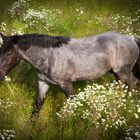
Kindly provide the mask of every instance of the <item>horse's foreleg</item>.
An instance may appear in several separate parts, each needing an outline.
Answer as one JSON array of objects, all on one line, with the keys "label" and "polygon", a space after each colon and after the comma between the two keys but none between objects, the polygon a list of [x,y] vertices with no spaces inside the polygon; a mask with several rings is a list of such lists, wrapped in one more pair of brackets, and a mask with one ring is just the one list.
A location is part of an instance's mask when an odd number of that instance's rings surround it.
[{"label": "horse's foreleg", "polygon": [[44,100],[46,96],[46,94],[49,88],[49,84],[43,81],[38,80],[38,97],[36,103],[36,108],[33,110],[32,114],[34,115],[35,114],[39,114],[39,112],[44,102]]},{"label": "horse's foreleg", "polygon": [[39,92],[38,90],[39,94],[38,92],[37,104],[37,108],[40,110],[44,102],[44,100],[46,96],[46,94],[49,88],[49,84],[43,81],[38,81],[38,88]]},{"label": "horse's foreleg", "polygon": [[74,95],[74,91],[73,87],[72,82],[61,82],[63,83],[59,83],[59,85],[64,92],[67,98],[72,97],[70,96]]}]

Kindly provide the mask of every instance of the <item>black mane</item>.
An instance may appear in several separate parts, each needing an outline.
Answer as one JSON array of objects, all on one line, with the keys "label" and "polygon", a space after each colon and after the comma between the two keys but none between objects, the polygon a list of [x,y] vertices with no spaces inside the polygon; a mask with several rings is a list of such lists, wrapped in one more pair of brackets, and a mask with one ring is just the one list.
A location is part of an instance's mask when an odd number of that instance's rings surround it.
[{"label": "black mane", "polygon": [[69,37],[55,36],[51,36],[40,34],[25,34],[23,35],[19,35],[19,47],[24,50],[28,49],[31,45],[34,46],[42,47],[44,48],[48,48],[52,47],[54,48],[61,47],[62,44],[68,44],[68,43],[70,39]]},{"label": "black mane", "polygon": [[11,49],[12,49],[11,45],[13,44],[14,36],[7,36],[7,37],[6,41],[5,39],[1,47],[0,48],[0,53],[3,54],[10,50]]}]

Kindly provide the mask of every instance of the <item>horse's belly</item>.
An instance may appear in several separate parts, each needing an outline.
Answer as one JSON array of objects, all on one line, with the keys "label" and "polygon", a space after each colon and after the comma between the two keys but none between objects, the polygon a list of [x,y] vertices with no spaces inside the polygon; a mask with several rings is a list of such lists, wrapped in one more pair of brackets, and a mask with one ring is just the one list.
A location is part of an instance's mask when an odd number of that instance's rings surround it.
[{"label": "horse's belly", "polygon": [[86,60],[85,64],[84,61],[80,61],[83,63],[80,63],[76,69],[76,73],[73,76],[73,80],[93,80],[98,78],[105,74],[105,73],[111,69],[111,67],[110,63],[106,57],[98,57],[97,59],[87,60]]},{"label": "horse's belly", "polygon": [[73,81],[80,80],[93,80],[98,78],[105,74],[108,70],[104,70],[100,71],[90,70],[92,71],[88,71],[81,73],[80,73],[75,76],[73,76]]}]

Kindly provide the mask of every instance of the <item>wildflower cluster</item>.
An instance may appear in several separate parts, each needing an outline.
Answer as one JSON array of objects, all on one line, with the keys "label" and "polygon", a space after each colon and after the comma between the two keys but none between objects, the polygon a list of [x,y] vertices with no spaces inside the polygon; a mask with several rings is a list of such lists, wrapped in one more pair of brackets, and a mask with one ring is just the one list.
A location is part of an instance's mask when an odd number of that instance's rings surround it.
[{"label": "wildflower cluster", "polygon": [[130,126],[129,129],[126,130],[125,136],[125,140],[140,140],[140,126]]},{"label": "wildflower cluster", "polygon": [[[23,17],[23,21],[25,22],[27,27],[34,27],[38,25],[40,23],[44,24],[43,25],[43,28],[47,31],[48,31],[54,27],[55,26],[57,26],[58,18],[57,20],[57,15],[55,11],[56,10],[47,10],[42,7],[40,7],[39,10],[32,9],[28,9],[24,15]],[[59,13],[58,10],[57,12]]]},{"label": "wildflower cluster", "polygon": [[15,35],[18,34],[23,35],[24,33],[24,27],[22,28],[22,27],[17,30],[18,29],[13,29],[12,28],[11,35]]},{"label": "wildflower cluster", "polygon": [[83,6],[79,4],[75,4],[77,5],[70,7],[70,10],[74,20],[76,21],[76,20],[80,21],[78,20],[82,20],[83,17],[84,19],[85,10]]},{"label": "wildflower cluster", "polygon": [[14,130],[10,129],[5,130],[7,129],[2,129],[4,130],[0,130],[0,139],[3,140],[13,140],[15,138],[15,134],[16,134]]},{"label": "wildflower cluster", "polygon": [[135,37],[140,30],[138,29],[140,28],[134,28],[135,26],[139,26],[138,24],[140,20],[140,15],[139,17],[140,13],[140,10],[138,10],[138,12],[137,10],[133,16],[132,15],[130,12],[128,16],[126,16],[118,14],[114,14],[111,16],[109,21],[111,22],[109,24],[108,22],[110,30],[117,30],[123,33],[130,35],[135,35]]},{"label": "wildflower cluster", "polygon": [[3,100],[5,99],[0,99],[0,111],[3,112],[8,112],[8,108],[9,110],[15,103],[8,98],[7,99]]},{"label": "wildflower cluster", "polygon": [[18,0],[14,2],[9,10],[9,12],[13,18],[15,15],[21,15],[21,11],[22,13],[23,9],[27,9],[29,6],[29,0]]},{"label": "wildflower cluster", "polygon": [[[43,7],[43,6],[36,8],[38,9],[31,8],[31,4],[30,0],[18,0],[14,2],[9,10],[11,17],[18,18],[17,21],[19,21],[23,24],[21,24],[22,27],[17,29],[19,30],[18,32],[14,30],[12,31],[14,35],[16,33],[23,34],[26,29],[34,30],[34,29],[38,28],[38,25],[41,25],[40,29],[41,28],[42,28],[46,31],[48,31],[55,28],[57,25],[58,21],[57,14],[60,14],[61,12],[61,10],[59,9],[54,9],[50,10]],[[20,18],[18,17],[19,15],[20,17]]]},{"label": "wildflower cluster", "polygon": [[103,125],[105,129],[106,130],[113,127],[113,128],[117,129],[128,124],[126,118],[129,116],[138,119],[140,116],[140,111],[139,113],[140,107],[140,100],[136,103],[132,96],[137,91],[133,90],[132,91],[128,91],[128,86],[124,86],[126,85],[119,83],[121,82],[113,82],[113,83],[105,85],[105,86],[97,84],[88,85],[84,90],[84,91],[73,97],[73,99],[67,99],[60,111],[56,115],[63,120],[69,119],[72,118],[78,118],[80,117],[81,119],[90,121],[95,127],[99,127],[99,126]]},{"label": "wildflower cluster", "polygon": [[4,22],[2,22],[0,26],[0,28],[2,32],[6,32],[6,23]]},{"label": "wildflower cluster", "polygon": [[5,76],[5,81],[7,82],[11,82],[11,78],[7,76]]},{"label": "wildflower cluster", "polygon": [[140,10],[137,10],[136,12],[132,14],[132,13],[127,14],[129,15],[123,15],[118,13],[116,14],[111,14],[110,16],[94,15],[94,17],[93,18],[88,20],[88,25],[91,26],[95,25],[95,26],[99,28],[99,32],[104,32],[102,31],[106,26],[107,30],[111,30],[120,32],[124,34],[138,36],[138,35],[140,31],[140,29],[138,28],[140,25],[139,23],[140,19]]},{"label": "wildflower cluster", "polygon": [[74,10],[76,10],[75,13],[77,17],[77,19],[78,19],[82,18],[80,17],[83,16],[84,12],[85,12],[83,7],[79,5],[80,6],[76,6],[78,7]]}]

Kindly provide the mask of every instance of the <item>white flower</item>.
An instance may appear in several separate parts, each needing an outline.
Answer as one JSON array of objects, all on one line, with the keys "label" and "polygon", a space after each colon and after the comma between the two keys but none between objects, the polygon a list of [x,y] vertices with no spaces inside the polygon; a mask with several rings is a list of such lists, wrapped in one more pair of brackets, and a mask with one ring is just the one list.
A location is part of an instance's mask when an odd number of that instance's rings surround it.
[{"label": "white flower", "polygon": [[134,113],[135,118],[138,119],[139,118],[138,114]]},{"label": "white flower", "polygon": [[5,76],[5,81],[7,82],[11,82],[11,78],[7,76]]},{"label": "white flower", "polygon": [[2,140],[5,140],[5,138],[2,134],[0,135]]},{"label": "white flower", "polygon": [[139,107],[137,112],[140,113],[140,107]]}]

